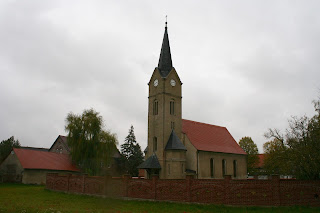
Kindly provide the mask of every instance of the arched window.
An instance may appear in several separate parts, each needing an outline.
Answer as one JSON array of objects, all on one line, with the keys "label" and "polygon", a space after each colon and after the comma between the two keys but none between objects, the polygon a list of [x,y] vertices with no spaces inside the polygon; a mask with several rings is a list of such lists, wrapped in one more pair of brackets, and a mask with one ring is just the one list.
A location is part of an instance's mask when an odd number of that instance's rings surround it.
[{"label": "arched window", "polygon": [[234,177],[237,177],[237,162],[235,159],[233,162],[233,169]]},{"label": "arched window", "polygon": [[171,99],[170,102],[170,114],[173,115],[175,114],[175,103],[174,99]]},{"label": "arched window", "polygon": [[214,178],[214,160],[212,157],[210,160],[210,174],[211,178]]},{"label": "arched window", "polygon": [[153,140],[153,151],[156,152],[157,150],[157,137],[154,137]]},{"label": "arched window", "polygon": [[158,100],[154,100],[153,105],[153,115],[158,115]]},{"label": "arched window", "polygon": [[224,158],[222,161],[222,172],[223,176],[226,175],[226,161]]}]

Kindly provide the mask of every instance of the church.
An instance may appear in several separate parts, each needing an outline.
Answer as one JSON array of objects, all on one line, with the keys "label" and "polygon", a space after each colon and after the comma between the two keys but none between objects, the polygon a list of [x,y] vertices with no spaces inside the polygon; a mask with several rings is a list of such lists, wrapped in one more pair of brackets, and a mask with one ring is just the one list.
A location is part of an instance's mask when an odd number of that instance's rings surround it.
[{"label": "church", "polygon": [[159,61],[157,66],[154,70],[148,84],[149,88],[148,121],[148,145],[145,151],[145,161],[137,168],[145,170],[145,178],[149,178],[153,175],[159,175],[159,179],[185,179],[187,174],[192,174],[195,178],[202,179],[221,179],[226,175],[230,175],[235,179],[247,179],[247,155],[240,147],[226,128],[219,126],[188,120],[182,118],[182,83],[180,78],[172,63],[167,26],[167,22],[165,22],[165,29]]}]

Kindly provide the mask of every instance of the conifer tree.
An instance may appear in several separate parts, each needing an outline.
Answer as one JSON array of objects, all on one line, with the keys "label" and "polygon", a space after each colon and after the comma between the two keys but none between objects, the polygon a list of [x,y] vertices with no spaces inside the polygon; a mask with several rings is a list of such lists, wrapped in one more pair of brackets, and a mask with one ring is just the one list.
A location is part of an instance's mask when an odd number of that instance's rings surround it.
[{"label": "conifer tree", "polygon": [[19,141],[14,139],[14,136],[11,137],[6,140],[1,141],[0,146],[0,163],[9,155],[13,148],[19,148],[21,146]]},{"label": "conifer tree", "polygon": [[134,134],[134,128],[131,124],[131,128],[129,129],[129,133],[125,140],[124,144],[121,145],[121,153],[123,157],[124,165],[126,171],[132,176],[138,176],[138,171],[137,166],[139,166],[143,161],[143,153],[142,153],[140,145],[136,142],[136,138]]}]

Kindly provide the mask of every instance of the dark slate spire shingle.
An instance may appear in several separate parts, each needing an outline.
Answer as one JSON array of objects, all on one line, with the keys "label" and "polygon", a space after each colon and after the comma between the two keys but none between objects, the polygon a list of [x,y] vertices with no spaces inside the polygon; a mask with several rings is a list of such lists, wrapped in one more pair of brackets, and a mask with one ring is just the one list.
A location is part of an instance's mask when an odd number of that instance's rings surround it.
[{"label": "dark slate spire shingle", "polygon": [[166,77],[168,75],[172,68],[172,62],[170,48],[168,35],[167,30],[167,23],[166,21],[165,31],[162,46],[159,60],[158,67],[159,70],[162,77]]},{"label": "dark slate spire shingle", "polygon": [[159,162],[157,157],[154,153],[147,159],[146,160],[146,161],[139,165],[137,168],[142,169],[161,169],[160,163]]},{"label": "dark slate spire shingle", "polygon": [[175,133],[173,129],[171,133],[171,134],[165,148],[165,150],[187,150],[185,146],[183,144],[179,138]]}]

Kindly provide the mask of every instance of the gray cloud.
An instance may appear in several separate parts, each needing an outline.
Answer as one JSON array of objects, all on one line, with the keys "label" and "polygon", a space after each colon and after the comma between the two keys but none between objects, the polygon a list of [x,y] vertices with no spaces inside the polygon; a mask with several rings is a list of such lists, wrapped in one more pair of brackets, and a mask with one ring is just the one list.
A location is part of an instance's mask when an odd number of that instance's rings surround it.
[{"label": "gray cloud", "polygon": [[174,66],[178,72],[183,83],[183,117],[203,122],[226,126],[237,141],[244,136],[251,136],[259,146],[260,152],[265,141],[262,135],[269,127],[285,128],[289,117],[293,115],[313,115],[313,110],[311,102],[319,93],[319,57],[320,17],[317,10],[320,4],[316,1],[301,2],[271,1],[266,2],[238,1],[227,2],[219,1],[185,1],[183,5],[178,1],[153,2],[145,1],[136,2],[102,1],[33,1],[29,2],[4,1],[0,2],[0,98],[1,102],[0,121],[0,140],[6,139],[13,135],[19,139],[23,145],[49,147],[59,134],[64,134],[64,120],[68,112],[81,113],[84,109],[93,108],[102,114],[106,124],[106,128],[118,134],[119,143],[122,143],[131,124],[134,125],[137,138],[144,149],[147,143],[147,117],[148,89],[147,84],[158,61],[164,28],[164,16],[168,15],[170,41]]}]

